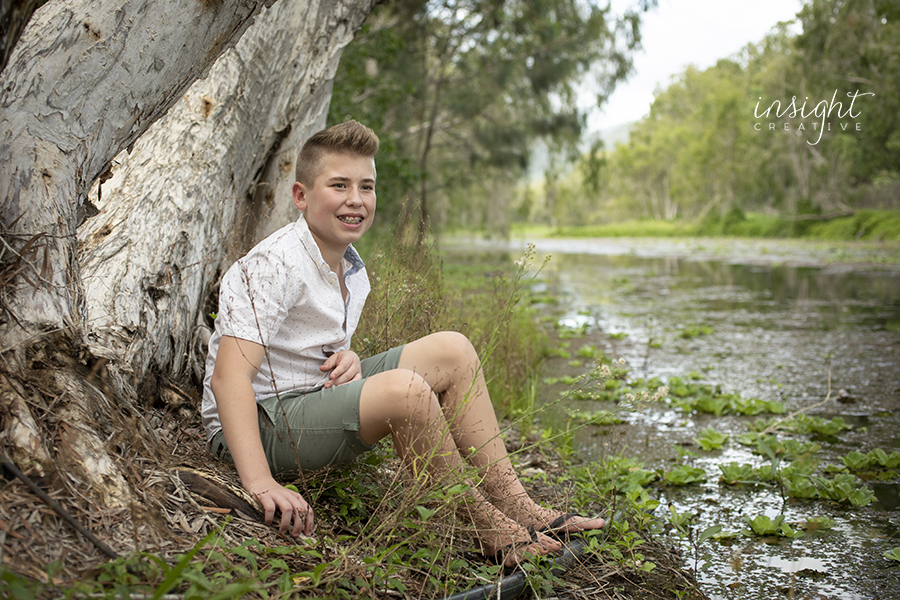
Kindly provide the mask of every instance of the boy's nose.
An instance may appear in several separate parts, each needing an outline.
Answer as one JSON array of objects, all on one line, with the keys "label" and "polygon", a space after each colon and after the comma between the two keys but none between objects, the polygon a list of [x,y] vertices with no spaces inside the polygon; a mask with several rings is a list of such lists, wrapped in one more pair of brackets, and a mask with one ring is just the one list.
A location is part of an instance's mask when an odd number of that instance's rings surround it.
[{"label": "boy's nose", "polygon": [[362,202],[360,190],[355,186],[350,189],[347,199],[347,203],[351,205],[357,206],[362,205]]}]

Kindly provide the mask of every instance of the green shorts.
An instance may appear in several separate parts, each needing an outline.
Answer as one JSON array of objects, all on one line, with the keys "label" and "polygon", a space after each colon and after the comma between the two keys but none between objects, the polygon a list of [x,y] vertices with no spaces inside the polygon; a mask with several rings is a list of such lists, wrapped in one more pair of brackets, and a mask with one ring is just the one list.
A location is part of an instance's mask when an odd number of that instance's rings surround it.
[{"label": "green shorts", "polygon": [[[366,379],[372,375],[397,368],[403,345],[361,361],[362,379],[326,389],[322,388],[308,392],[287,392],[277,397],[268,398],[258,402],[259,429],[264,451],[273,475],[294,475],[300,471],[313,470],[349,461],[375,447],[364,442],[359,435],[359,405],[361,392]],[[210,441],[210,450],[219,458],[232,461],[223,432],[219,430]]]}]

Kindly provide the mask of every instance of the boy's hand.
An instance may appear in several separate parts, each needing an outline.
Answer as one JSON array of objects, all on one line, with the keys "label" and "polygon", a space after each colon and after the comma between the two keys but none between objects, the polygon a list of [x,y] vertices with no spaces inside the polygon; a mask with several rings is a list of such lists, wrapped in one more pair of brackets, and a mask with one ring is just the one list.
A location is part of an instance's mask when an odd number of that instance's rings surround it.
[{"label": "boy's hand", "polygon": [[328,357],[320,368],[324,372],[331,371],[330,378],[323,386],[328,388],[361,379],[361,364],[359,358],[354,351],[344,350],[335,353]]},{"label": "boy's hand", "polygon": [[[296,536],[302,533],[308,536],[314,532],[314,514],[311,507],[300,494],[284,487],[271,478],[266,478],[267,480],[254,483],[247,488],[252,495],[261,505],[264,511],[266,524],[271,524],[277,508],[281,513],[281,520],[279,530],[286,533],[291,528],[291,534]],[[293,520],[293,527],[290,526]]]}]

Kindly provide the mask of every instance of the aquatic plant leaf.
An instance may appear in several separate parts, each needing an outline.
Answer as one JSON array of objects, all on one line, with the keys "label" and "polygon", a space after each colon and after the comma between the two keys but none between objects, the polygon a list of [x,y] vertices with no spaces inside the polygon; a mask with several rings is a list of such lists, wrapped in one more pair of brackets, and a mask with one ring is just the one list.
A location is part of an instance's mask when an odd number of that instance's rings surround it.
[{"label": "aquatic plant leaf", "polygon": [[884,557],[890,560],[900,561],[900,547],[896,547],[892,549],[883,553]]},{"label": "aquatic plant leaf", "polygon": [[795,539],[803,536],[804,532],[801,530],[796,530],[790,527],[790,525],[786,523],[782,523],[780,527],[781,534],[785,537],[789,539]]},{"label": "aquatic plant leaf", "polygon": [[670,484],[675,485],[685,485],[693,483],[701,482],[706,480],[706,475],[704,469],[693,467],[686,465],[677,465],[665,475],[665,481]]},{"label": "aquatic plant leaf", "polygon": [[694,438],[694,442],[698,444],[702,449],[707,451],[721,448],[722,446],[729,438],[728,434],[723,434],[711,428],[706,428],[700,432],[702,437],[698,438]]},{"label": "aquatic plant leaf", "polygon": [[889,456],[884,450],[877,448],[868,453],[873,463],[877,464],[882,467],[888,469],[897,469],[900,465],[900,451],[893,451]]},{"label": "aquatic plant leaf", "polygon": [[804,529],[809,533],[813,533],[822,530],[828,530],[833,528],[836,521],[826,516],[821,516],[819,517],[812,517],[807,520]]},{"label": "aquatic plant leaf", "polygon": [[856,507],[861,507],[866,506],[875,500],[875,496],[873,491],[867,487],[862,487],[851,492],[848,497],[852,505]]},{"label": "aquatic plant leaf", "polygon": [[799,474],[795,474],[788,477],[783,478],[782,482],[786,492],[791,497],[807,499],[817,497],[819,493],[818,489],[811,481],[809,477]]},{"label": "aquatic plant leaf", "polygon": [[730,408],[728,401],[725,398],[719,397],[704,396],[697,400],[694,407],[700,412],[720,416]]},{"label": "aquatic plant leaf", "polygon": [[722,475],[719,481],[732,485],[739,483],[744,483],[752,481],[755,478],[753,466],[747,463],[739,464],[734,461],[726,465],[718,465]]},{"label": "aquatic plant leaf", "polygon": [[774,400],[766,401],[766,412],[773,414],[783,414],[785,411],[785,407],[783,403]]},{"label": "aquatic plant leaf", "polygon": [[868,468],[872,461],[869,455],[855,450],[848,453],[846,456],[842,457],[842,462],[852,471],[862,471]]},{"label": "aquatic plant leaf", "polygon": [[736,436],[736,439],[740,444],[748,446],[755,446],[759,438],[759,434],[754,432],[749,432]]},{"label": "aquatic plant leaf", "polygon": [[747,517],[746,519],[752,530],[755,534],[760,536],[777,534],[781,532],[781,526],[784,520],[784,515],[780,515],[773,519],[765,515],[761,515],[751,518]]},{"label": "aquatic plant leaf", "polygon": [[872,461],[876,463],[881,466],[885,466],[888,459],[887,453],[883,449],[877,448],[869,452],[868,454]]}]

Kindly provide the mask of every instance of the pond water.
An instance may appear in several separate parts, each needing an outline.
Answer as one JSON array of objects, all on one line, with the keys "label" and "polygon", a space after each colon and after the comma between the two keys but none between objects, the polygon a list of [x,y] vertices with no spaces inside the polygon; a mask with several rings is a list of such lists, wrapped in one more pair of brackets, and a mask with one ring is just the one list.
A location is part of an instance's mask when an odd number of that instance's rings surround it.
[{"label": "pond water", "polygon": [[[545,255],[552,254],[534,290],[549,293],[559,301],[544,308],[564,327],[582,334],[570,346],[595,345],[608,356],[624,358],[632,377],[695,377],[745,398],[781,401],[789,413],[806,409],[808,414],[828,418],[840,416],[853,427],[821,443],[820,462],[838,464],[848,451],[900,450],[900,265],[894,264],[900,248],[769,242],[724,242],[653,240],[553,240],[535,241],[538,265]],[[693,514],[696,532],[716,523],[729,533],[747,529],[747,517],[784,515],[787,523],[802,523],[812,516],[828,516],[836,522],[831,529],[795,539],[737,536],[725,542],[706,541],[699,554],[711,553],[708,566],[697,570],[697,578],[709,598],[792,598],[877,599],[900,598],[900,563],[883,558],[882,552],[900,546],[900,485],[897,481],[869,482],[877,501],[859,509],[820,500],[784,499],[776,489],[763,486],[736,487],[719,484],[720,466],[733,461],[758,466],[768,461],[735,441],[756,417],[687,414],[661,402],[622,414],[622,425],[581,429],[575,451],[587,460],[618,454],[637,457],[650,469],[667,468],[680,461],[706,470],[706,483],[660,489],[658,516],[664,520],[670,507]],[[513,260],[522,254],[524,243],[472,244],[448,246],[448,260]],[[707,426],[732,437],[720,450],[702,451],[693,440]],[[561,374],[578,371],[572,360],[554,359],[547,367]],[[695,567],[691,545],[673,536],[672,542],[683,544],[688,568]],[[610,409],[602,402],[578,402],[580,410]]]}]

